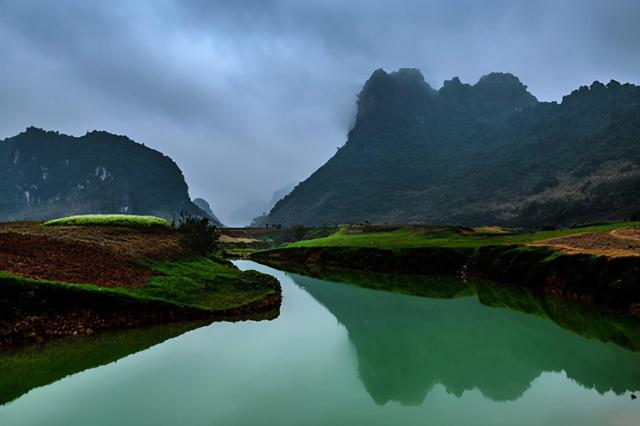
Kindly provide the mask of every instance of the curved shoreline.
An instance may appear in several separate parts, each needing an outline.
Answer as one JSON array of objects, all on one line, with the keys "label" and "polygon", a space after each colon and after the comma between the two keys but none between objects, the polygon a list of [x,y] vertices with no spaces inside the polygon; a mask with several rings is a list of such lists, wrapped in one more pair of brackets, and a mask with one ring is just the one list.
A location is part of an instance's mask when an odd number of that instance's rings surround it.
[{"label": "curved shoreline", "polygon": [[182,234],[170,228],[157,228],[89,225],[77,226],[42,226],[37,223],[0,223],[0,350],[10,347],[37,343],[60,337],[92,334],[107,330],[116,330],[181,321],[201,320],[206,321],[268,319],[277,317],[282,296],[280,286],[275,278],[253,271],[241,271],[229,262],[214,256],[199,256],[185,244]]},{"label": "curved shoreline", "polygon": [[3,313],[0,319],[0,350],[27,344],[40,343],[56,338],[92,334],[103,331],[128,329],[137,327],[192,320],[215,321],[231,321],[272,319],[278,316],[282,298],[281,291],[266,295],[262,298],[236,307],[214,310],[176,304],[160,300],[146,300],[105,292],[86,291],[80,286],[71,286],[65,287],[37,284],[35,280],[29,281],[0,277],[0,307]]},{"label": "curved shoreline", "polygon": [[640,317],[640,257],[620,257],[614,258],[584,254],[566,254],[548,248],[517,245],[498,245],[475,248],[426,247],[422,248],[392,249],[326,246],[322,247],[292,247],[256,252],[249,255],[250,259],[286,270],[288,265],[331,267],[346,270],[382,273],[445,276],[478,277],[527,289],[620,311]]}]

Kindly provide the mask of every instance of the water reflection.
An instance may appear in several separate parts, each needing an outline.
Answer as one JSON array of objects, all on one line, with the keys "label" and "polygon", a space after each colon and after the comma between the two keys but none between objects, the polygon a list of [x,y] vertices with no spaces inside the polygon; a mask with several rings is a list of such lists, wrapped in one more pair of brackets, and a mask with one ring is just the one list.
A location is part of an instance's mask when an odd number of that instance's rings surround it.
[{"label": "water reflection", "polygon": [[200,321],[180,323],[113,332],[102,333],[98,335],[64,339],[41,345],[36,345],[9,351],[0,352],[0,405],[10,402],[34,388],[43,386],[75,373],[114,362],[131,354],[136,353],[193,329],[203,326],[208,323]]},{"label": "water reflection", "polygon": [[[521,397],[533,380],[545,372],[566,372],[567,376],[586,388],[593,388],[601,393],[611,390],[617,394],[640,390],[640,354],[612,344],[585,338],[537,316],[508,309],[489,309],[472,296],[444,299],[424,298],[364,289],[294,274],[289,277],[329,310],[346,328],[357,353],[359,378],[375,402],[382,405],[392,400],[405,405],[420,405],[434,386],[440,382],[449,393],[459,396],[466,390],[476,388],[486,397],[496,401],[515,400]],[[523,298],[506,297],[487,283],[477,290],[486,303],[509,305]],[[529,303],[527,309],[533,309]]]},{"label": "water reflection", "polygon": [[[34,385],[39,387],[0,407],[0,424],[10,426],[140,425],[318,425],[385,425],[466,424],[497,426],[554,424],[567,425],[640,424],[640,405],[626,394],[599,393],[606,389],[637,389],[637,354],[611,344],[585,339],[537,316],[547,307],[533,307],[534,301],[500,294],[500,289],[477,289],[485,303],[516,305],[537,315],[483,306],[467,286],[451,293],[443,281],[440,296],[454,299],[428,299],[386,293],[291,275],[249,262],[237,262],[242,269],[256,269],[276,276],[283,285],[283,306],[279,317],[271,321],[221,322],[202,327],[126,357],[132,352],[164,337],[131,334],[121,352],[100,358],[117,347],[118,334],[82,347],[61,347],[50,355],[31,353],[0,365],[0,381],[7,401]],[[13,368],[21,373],[4,375]]]}]

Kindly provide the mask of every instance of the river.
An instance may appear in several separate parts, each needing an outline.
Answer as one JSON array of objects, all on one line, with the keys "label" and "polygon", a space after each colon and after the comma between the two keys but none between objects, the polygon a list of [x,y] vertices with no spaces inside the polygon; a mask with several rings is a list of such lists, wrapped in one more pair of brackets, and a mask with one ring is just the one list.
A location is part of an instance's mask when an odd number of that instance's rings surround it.
[{"label": "river", "polygon": [[[577,335],[546,319],[512,310],[485,306],[474,295],[441,300],[378,291],[291,274],[246,261],[236,261],[240,269],[256,269],[276,276],[283,286],[283,304],[277,320],[222,323],[150,332],[139,331],[100,339],[84,339],[56,349],[26,352],[0,362],[0,425],[315,425],[640,425],[640,399],[632,400],[631,394],[640,390],[640,353]],[[104,347],[113,353],[106,357]]]}]

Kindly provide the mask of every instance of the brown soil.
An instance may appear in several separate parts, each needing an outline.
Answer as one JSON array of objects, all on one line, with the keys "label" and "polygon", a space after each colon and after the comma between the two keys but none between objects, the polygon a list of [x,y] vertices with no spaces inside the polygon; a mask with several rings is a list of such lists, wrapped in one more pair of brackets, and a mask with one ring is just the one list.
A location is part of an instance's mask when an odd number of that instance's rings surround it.
[{"label": "brown soil", "polygon": [[[99,294],[71,295],[53,290],[43,294],[38,294],[31,291],[18,288],[13,290],[14,294],[0,296],[0,306],[3,310],[0,320],[0,351],[21,345],[45,342],[54,338],[93,334],[98,332],[188,320],[221,321],[228,321],[273,319],[277,317],[282,300],[281,294],[275,294],[240,307],[213,312],[194,308],[171,305],[161,302],[144,302],[133,300],[110,299]],[[22,306],[16,307],[12,300],[21,300]]]},{"label": "brown soil", "polygon": [[248,238],[240,237],[233,237],[226,235],[221,235],[219,241],[222,244],[254,244],[261,243],[261,241],[257,239]]},{"label": "brown soil", "polygon": [[554,238],[542,241],[531,243],[532,246],[547,246],[567,252],[572,253],[582,253],[606,256],[609,257],[619,257],[640,256],[640,228],[624,228],[606,232],[596,232],[570,236]]},{"label": "brown soil", "polygon": [[37,223],[21,222],[0,224],[0,233],[10,232],[41,237],[58,241],[64,241],[74,243],[86,243],[103,248],[122,257],[135,261],[145,260],[154,261],[163,261],[175,259],[188,254],[186,250],[181,243],[179,235],[174,230],[159,228],[134,228],[107,226],[58,226],[46,227]]},{"label": "brown soil", "polygon": [[116,227],[84,226],[46,227],[33,223],[11,223],[0,225],[0,270],[27,276],[76,283],[90,283],[110,287],[133,287],[142,286],[154,272],[137,265],[139,261],[154,261],[169,260],[183,255],[187,252],[181,245],[179,236],[169,230],[142,230]]}]

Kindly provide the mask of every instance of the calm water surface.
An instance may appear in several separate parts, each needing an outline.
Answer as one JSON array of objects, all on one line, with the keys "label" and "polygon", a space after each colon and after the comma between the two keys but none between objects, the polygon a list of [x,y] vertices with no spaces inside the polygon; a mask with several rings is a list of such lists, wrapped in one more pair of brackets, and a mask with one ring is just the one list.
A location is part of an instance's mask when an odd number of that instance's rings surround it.
[{"label": "calm water surface", "polygon": [[[31,425],[401,425],[640,425],[640,400],[631,400],[631,392],[640,390],[640,354],[609,344],[583,338],[547,320],[509,310],[484,306],[474,297],[451,299],[430,299],[374,291],[282,272],[243,260],[236,264],[243,269],[255,269],[275,275],[283,286],[284,300],[280,316],[273,321],[210,324],[105,365],[76,373],[44,386],[36,387],[0,407],[0,426]],[[16,368],[5,362],[3,368]]]}]

